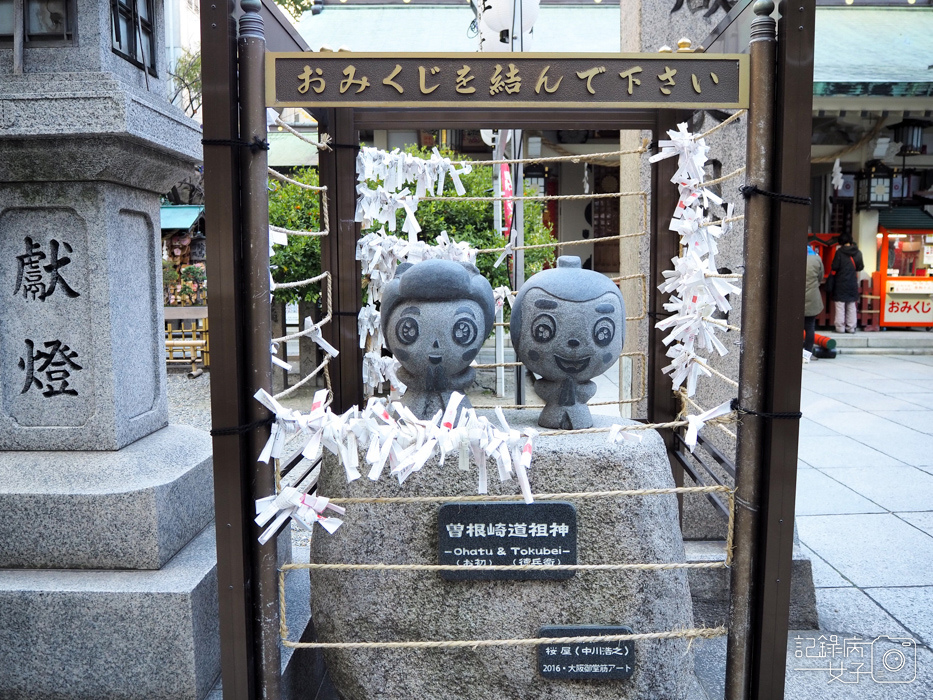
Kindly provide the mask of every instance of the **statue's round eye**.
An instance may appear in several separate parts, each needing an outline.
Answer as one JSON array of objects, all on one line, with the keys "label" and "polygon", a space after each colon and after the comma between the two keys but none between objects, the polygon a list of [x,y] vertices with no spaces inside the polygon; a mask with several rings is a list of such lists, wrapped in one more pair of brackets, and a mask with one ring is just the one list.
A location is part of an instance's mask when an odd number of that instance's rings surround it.
[{"label": "statue's round eye", "polygon": [[459,318],[454,324],[452,330],[452,338],[455,343],[462,346],[469,346],[477,339],[478,331],[476,324],[470,318]]},{"label": "statue's round eye", "polygon": [[416,341],[419,335],[419,326],[416,319],[406,315],[397,322],[395,334],[397,339],[402,343],[406,345],[410,345]]},{"label": "statue's round eye", "polygon": [[556,333],[556,323],[554,318],[548,314],[540,314],[533,320],[531,330],[533,339],[540,343],[546,343],[551,341],[554,337]]},{"label": "statue's round eye", "polygon": [[609,318],[603,317],[598,320],[595,325],[593,331],[593,336],[594,340],[598,346],[603,347],[607,346],[613,339],[615,334],[615,323]]}]

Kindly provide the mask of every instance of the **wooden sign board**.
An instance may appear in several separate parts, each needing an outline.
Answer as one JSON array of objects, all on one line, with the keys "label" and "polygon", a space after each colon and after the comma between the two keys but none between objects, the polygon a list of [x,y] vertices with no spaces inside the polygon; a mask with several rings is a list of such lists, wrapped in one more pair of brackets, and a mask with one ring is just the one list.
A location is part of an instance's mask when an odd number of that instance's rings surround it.
[{"label": "wooden sign board", "polygon": [[735,54],[661,53],[647,54],[564,54],[506,53],[386,54],[343,52],[266,53],[266,76],[267,106],[274,107],[439,108],[546,108],[577,109],[583,111],[657,108],[722,109],[748,107],[749,80],[748,55]]}]

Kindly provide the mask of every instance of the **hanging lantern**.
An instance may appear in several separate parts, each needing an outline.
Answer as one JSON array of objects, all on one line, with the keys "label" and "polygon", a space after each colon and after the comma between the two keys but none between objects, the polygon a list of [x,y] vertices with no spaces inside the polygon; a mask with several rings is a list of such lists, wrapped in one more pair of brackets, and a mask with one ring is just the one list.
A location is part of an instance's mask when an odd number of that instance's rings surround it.
[{"label": "hanging lantern", "polygon": [[872,161],[866,164],[865,169],[857,177],[857,210],[874,209],[886,209],[891,207],[893,172],[879,161]]},{"label": "hanging lantern", "polygon": [[484,0],[481,21],[495,32],[512,31],[513,17],[514,12],[520,12],[521,30],[523,34],[531,30],[538,17],[540,7],[540,0]]},{"label": "hanging lantern", "polygon": [[928,122],[916,119],[903,119],[905,120],[891,126],[894,134],[894,141],[901,144],[901,148],[897,155],[904,156],[918,155],[922,153],[923,143],[923,130],[930,125]]},{"label": "hanging lantern", "polygon": [[483,52],[511,52],[511,44],[508,40],[508,32],[502,32],[494,30],[488,26],[483,22],[479,22],[480,42],[480,50]]}]

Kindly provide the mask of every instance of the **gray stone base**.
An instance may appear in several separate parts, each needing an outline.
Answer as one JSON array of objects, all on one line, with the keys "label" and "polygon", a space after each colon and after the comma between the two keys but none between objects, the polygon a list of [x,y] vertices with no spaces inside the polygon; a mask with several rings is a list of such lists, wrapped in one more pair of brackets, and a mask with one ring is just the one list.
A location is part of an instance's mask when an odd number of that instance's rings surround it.
[{"label": "gray stone base", "polygon": [[[637,634],[694,627],[686,570],[681,569],[662,571],[582,571],[565,581],[444,581],[434,572],[313,571],[311,577],[313,622],[320,641],[382,641],[535,638],[541,625],[629,625]],[[703,697],[694,675],[692,655],[685,639],[636,641],[636,668],[631,680],[603,682],[547,680],[537,673],[535,647],[509,646],[474,649],[334,651],[324,653],[329,673],[342,699],[398,698],[478,700],[538,700],[660,698],[668,700]],[[535,493],[595,491],[671,487],[674,480],[660,435],[649,430],[642,441],[610,446],[605,433],[538,438],[529,480]],[[577,507],[579,563],[633,563],[685,561],[675,495],[616,498],[568,499]],[[437,563],[437,503],[396,505],[349,504],[344,525],[333,537],[318,529],[312,539],[312,561],[366,563]],[[387,477],[375,484],[364,478],[347,485],[343,468],[328,458],[323,465],[320,493],[328,497],[442,495],[455,502],[458,496],[476,494],[476,468],[461,472],[450,457],[442,469],[431,461],[402,486]],[[537,411],[506,411],[511,426],[518,428],[536,425]],[[516,481],[499,484],[494,464],[490,471],[489,493],[519,494]],[[612,424],[608,417],[594,416],[597,427]]]},{"label": "gray stone base", "polygon": [[[730,585],[730,574],[728,569],[695,569],[689,571],[689,580],[696,622],[705,626],[728,625]],[[810,630],[819,628],[814,584],[810,560],[795,543],[793,553],[789,618],[789,628]],[[724,541],[703,541],[687,540],[685,544],[687,560],[693,562],[722,561],[724,557]]]},{"label": "gray stone base", "polygon": [[137,441],[118,452],[0,452],[0,542],[0,568],[117,569],[159,569],[213,519],[211,439],[207,432],[184,426],[169,426]]},{"label": "gray stone base", "polygon": [[124,700],[198,700],[207,695],[220,671],[217,585],[214,528],[212,523],[158,572],[0,570],[0,696],[6,700],[54,700],[120,698]]}]

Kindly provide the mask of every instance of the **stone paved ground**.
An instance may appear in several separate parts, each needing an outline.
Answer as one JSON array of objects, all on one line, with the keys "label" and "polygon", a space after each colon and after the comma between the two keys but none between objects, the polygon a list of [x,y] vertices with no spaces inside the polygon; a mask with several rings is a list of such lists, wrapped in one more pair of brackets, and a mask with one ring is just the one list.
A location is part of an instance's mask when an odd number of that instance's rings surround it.
[{"label": "stone paved ground", "polygon": [[[873,355],[841,353],[836,359],[816,361],[804,367],[796,508],[798,533],[803,548],[812,561],[821,630],[790,632],[788,643],[785,699],[927,700],[933,696],[933,435],[933,355]],[[698,668],[712,697],[722,697],[725,643],[719,641],[700,645]]]}]

